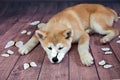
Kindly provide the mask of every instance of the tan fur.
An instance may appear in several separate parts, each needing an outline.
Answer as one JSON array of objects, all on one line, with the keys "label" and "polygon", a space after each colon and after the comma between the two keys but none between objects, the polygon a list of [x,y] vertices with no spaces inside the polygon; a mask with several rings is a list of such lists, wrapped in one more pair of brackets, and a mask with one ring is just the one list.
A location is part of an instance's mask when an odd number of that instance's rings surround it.
[{"label": "tan fur", "polygon": [[[49,42],[50,43],[53,43],[55,46],[57,43],[61,43],[65,45],[66,46],[70,46],[71,42],[70,40],[72,40],[72,42],[78,42],[78,49],[81,61],[82,61],[82,63],[88,66],[92,64],[93,64],[93,59],[90,53],[89,52],[89,37],[87,33],[95,31],[94,32],[104,35],[106,35],[99,41],[102,43],[106,43],[113,39],[114,37],[118,35],[118,31],[117,30],[112,28],[113,22],[116,21],[117,21],[117,15],[115,11],[102,5],[96,4],[79,4],[81,5],[72,6],[74,7],[67,8],[64,10],[55,15],[50,19],[46,25],[46,26],[41,29],[36,31],[36,35],[38,39],[41,43],[42,46],[47,46]],[[65,38],[65,34],[67,30],[71,30],[72,32],[72,34],[68,41]],[[43,32],[42,34],[46,34],[46,36],[42,36],[44,39],[39,38],[38,33],[41,34],[41,32]],[[21,52],[22,50],[23,49],[18,50]]]}]

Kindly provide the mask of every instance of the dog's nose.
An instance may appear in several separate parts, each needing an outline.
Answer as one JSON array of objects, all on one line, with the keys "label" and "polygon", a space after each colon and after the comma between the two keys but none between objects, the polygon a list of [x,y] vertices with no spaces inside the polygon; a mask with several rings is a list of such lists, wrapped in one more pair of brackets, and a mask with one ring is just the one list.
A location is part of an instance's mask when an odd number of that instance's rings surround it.
[{"label": "dog's nose", "polygon": [[58,62],[58,58],[57,57],[53,57],[55,58],[52,58],[52,60],[54,63]]}]

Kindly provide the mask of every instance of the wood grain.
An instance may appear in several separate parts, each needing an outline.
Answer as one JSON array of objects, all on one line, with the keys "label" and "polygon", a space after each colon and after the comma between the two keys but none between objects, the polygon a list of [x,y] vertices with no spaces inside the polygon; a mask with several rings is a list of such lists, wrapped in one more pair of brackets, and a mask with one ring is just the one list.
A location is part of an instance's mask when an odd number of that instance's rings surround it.
[{"label": "wood grain", "polygon": [[[99,39],[100,41],[100,36],[96,35],[95,34],[94,37],[92,35],[91,40],[90,44],[91,42],[90,46],[95,60],[95,64],[97,67],[98,72],[101,80],[106,79],[108,80],[117,78],[118,80],[120,77],[119,73],[120,75],[120,69],[119,71],[120,65],[117,59],[116,58],[115,54],[114,56],[114,51],[112,55],[105,55],[103,51],[102,52],[101,48],[107,47],[111,48],[109,44],[103,45],[100,44]],[[101,66],[98,65],[98,63],[102,60],[104,60],[109,64],[113,65],[113,67],[109,69],[105,69]],[[111,50],[112,52],[112,49]],[[114,75],[115,74],[117,75]]]},{"label": "wood grain", "polygon": [[96,65],[93,65],[89,67],[85,66],[81,63],[77,48],[77,44],[74,44],[72,47],[72,48],[69,53],[69,67],[70,65],[69,69],[70,75],[70,80],[99,80],[95,66]]},{"label": "wood grain", "polygon": [[[62,2],[60,1],[56,2],[52,1],[33,2],[29,0],[29,2],[4,2],[0,3],[0,54],[5,53],[8,49],[12,50],[16,53],[7,58],[0,56],[0,80],[111,80],[115,80],[120,79],[120,51],[120,45],[115,42],[120,39],[117,37],[114,39],[109,43],[105,45],[101,45],[99,41],[99,39],[103,36],[101,36],[97,34],[91,36],[90,45],[90,51],[92,54],[94,58],[95,64],[90,67],[87,67],[82,64],[79,57],[77,49],[77,44],[73,44],[71,49],[66,55],[62,62],[59,64],[51,64],[45,52],[41,46],[41,45],[36,46],[30,53],[30,54],[24,56],[20,56],[18,52],[18,48],[14,46],[7,49],[4,49],[4,47],[8,41],[12,40],[17,41],[22,41],[25,43],[29,40],[34,33],[34,31],[38,28],[35,26],[30,26],[29,23],[36,20],[47,23],[50,18],[55,14],[67,7],[70,6],[81,3],[80,1],[75,1],[73,2],[69,1],[67,2],[66,0]],[[119,3],[101,3],[116,10],[119,15],[120,12],[120,7]],[[38,66],[34,68],[30,68],[26,70],[23,69],[23,64],[27,62],[31,62],[32,61],[36,62]],[[101,66],[98,65],[98,62],[103,59],[108,63],[113,65],[113,67],[109,69],[105,69]],[[101,47],[109,47],[113,53],[112,55],[105,55],[103,51],[101,51]],[[21,35],[20,32],[25,29],[28,31],[31,31],[32,33],[30,36],[26,35]],[[120,20],[118,20],[114,25],[113,27],[119,30],[120,32]],[[13,0],[8,0],[11,1]]]},{"label": "wood grain", "polygon": [[[18,49],[14,47],[11,47],[12,50],[16,52],[17,53],[11,56],[6,59],[6,58],[0,56],[1,57],[0,60],[1,64],[0,67],[2,71],[0,71],[0,72],[2,75],[0,77],[1,80],[6,80],[8,77],[11,71],[16,63],[16,60],[17,62],[20,56],[18,53]],[[26,28],[29,27],[28,24],[23,23],[21,22],[17,22],[11,29],[7,31],[3,37],[2,36],[0,41],[2,45],[4,45],[10,40],[12,40],[17,41],[22,40],[21,37],[21,33],[20,35],[21,30]],[[1,48],[1,53],[2,53],[6,52],[7,48],[6,51],[3,46],[0,46]],[[30,19],[31,19],[31,17],[27,17]],[[28,36],[25,37],[30,38]],[[28,16],[27,14],[26,16]],[[8,62],[10,63],[7,63]],[[6,63],[8,64],[5,64]]]}]

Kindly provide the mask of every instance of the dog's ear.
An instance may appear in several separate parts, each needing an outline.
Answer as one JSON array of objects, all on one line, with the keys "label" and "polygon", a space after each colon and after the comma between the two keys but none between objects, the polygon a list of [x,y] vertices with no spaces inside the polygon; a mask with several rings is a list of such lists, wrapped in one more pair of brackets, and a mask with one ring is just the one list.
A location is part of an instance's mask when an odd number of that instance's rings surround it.
[{"label": "dog's ear", "polygon": [[47,35],[47,32],[42,30],[37,30],[36,29],[35,34],[38,39],[44,40]]},{"label": "dog's ear", "polygon": [[68,39],[73,36],[73,30],[69,29],[65,30],[64,30],[63,34],[66,40],[67,39]]}]

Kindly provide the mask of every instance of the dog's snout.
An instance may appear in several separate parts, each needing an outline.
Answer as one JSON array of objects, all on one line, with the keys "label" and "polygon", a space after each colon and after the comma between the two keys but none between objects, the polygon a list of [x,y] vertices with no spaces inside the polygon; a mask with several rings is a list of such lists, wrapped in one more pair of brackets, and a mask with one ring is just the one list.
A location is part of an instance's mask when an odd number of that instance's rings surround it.
[{"label": "dog's snout", "polygon": [[58,62],[58,58],[57,57],[53,57],[55,58],[52,58],[52,60],[54,63]]}]

